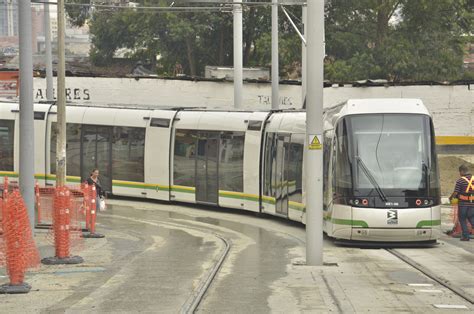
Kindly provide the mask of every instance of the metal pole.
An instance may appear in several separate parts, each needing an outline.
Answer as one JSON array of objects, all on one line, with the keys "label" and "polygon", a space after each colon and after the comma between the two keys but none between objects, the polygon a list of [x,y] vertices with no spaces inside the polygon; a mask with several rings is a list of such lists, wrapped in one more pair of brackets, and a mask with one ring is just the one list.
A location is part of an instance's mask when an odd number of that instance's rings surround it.
[{"label": "metal pole", "polygon": [[272,71],[272,101],[271,105],[273,110],[278,110],[279,108],[279,47],[279,40],[278,35],[279,37],[278,20],[278,0],[272,0],[272,38],[271,36],[272,44],[272,67],[271,65]]},{"label": "metal pole", "polygon": [[8,14],[7,23],[7,35],[10,36],[15,36],[14,27],[13,11],[13,7],[12,0],[7,0],[7,16]]},{"label": "metal pole", "polygon": [[57,93],[58,97],[57,104],[57,123],[58,131],[56,157],[56,187],[64,186],[66,183],[66,105],[65,82],[65,27],[64,4],[64,0],[58,0],[57,8],[58,40],[58,56],[57,79]]},{"label": "metal pole", "polygon": [[291,24],[293,28],[296,32],[305,45],[306,45],[306,40],[301,32],[296,25],[293,20],[288,13],[284,6],[281,6],[281,8],[288,20]]},{"label": "metal pole", "polygon": [[[302,106],[304,103],[306,98],[307,86],[307,43],[303,41],[302,46],[302,102],[301,100]],[[306,40],[307,36],[307,9],[306,5],[303,5],[302,8],[303,33],[303,35]]]},{"label": "metal pole", "polygon": [[234,51],[234,108],[238,109],[242,107],[242,101],[243,79],[243,27],[242,8],[242,4],[233,4],[233,13],[234,45],[233,49]]},{"label": "metal pole", "polygon": [[49,102],[54,100],[53,89],[53,80],[52,57],[51,33],[50,26],[50,10],[49,5],[50,5],[48,0],[44,4],[44,21],[45,43],[45,59],[46,81],[46,98]]},{"label": "metal pole", "polygon": [[323,130],[323,69],[324,47],[324,0],[315,0],[307,2],[308,17],[307,50],[308,55],[313,57],[307,59],[308,81],[308,86],[313,87],[308,89],[307,93],[306,126],[307,138],[309,142],[306,152],[306,161],[307,163],[306,172],[306,261],[307,265],[316,266],[323,265],[323,162],[322,138]]},{"label": "metal pole", "polygon": [[19,15],[19,36],[20,58],[20,112],[19,116],[20,138],[20,159],[19,176],[20,190],[26,205],[28,212],[31,229],[34,230],[35,223],[34,190],[35,185],[34,178],[34,118],[33,95],[33,70],[32,47],[31,7],[31,0],[18,1]]}]

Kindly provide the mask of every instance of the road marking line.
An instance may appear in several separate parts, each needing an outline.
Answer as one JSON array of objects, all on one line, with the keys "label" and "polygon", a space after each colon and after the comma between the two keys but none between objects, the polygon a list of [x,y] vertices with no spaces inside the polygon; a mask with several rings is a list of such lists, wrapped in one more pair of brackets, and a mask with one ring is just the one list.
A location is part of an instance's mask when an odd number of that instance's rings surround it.
[{"label": "road marking line", "polygon": [[408,284],[408,286],[419,287],[432,287],[433,285],[434,284],[422,283],[410,283],[412,284]]},{"label": "road marking line", "polygon": [[441,309],[468,309],[468,307],[464,305],[458,305],[440,304],[434,304],[433,303],[434,307]]},{"label": "road marking line", "polygon": [[441,290],[436,290],[424,289],[420,289],[415,291],[418,291],[416,292],[429,293],[443,293],[443,291]]}]

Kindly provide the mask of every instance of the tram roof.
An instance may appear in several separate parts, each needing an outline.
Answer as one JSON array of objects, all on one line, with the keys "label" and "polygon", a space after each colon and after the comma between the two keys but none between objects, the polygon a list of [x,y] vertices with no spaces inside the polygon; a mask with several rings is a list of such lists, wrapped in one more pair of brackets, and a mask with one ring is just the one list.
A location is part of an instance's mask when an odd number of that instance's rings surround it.
[{"label": "tram roof", "polygon": [[358,114],[381,113],[406,113],[431,115],[420,99],[396,98],[387,98],[379,99],[375,98],[373,99],[350,99],[344,102],[339,115],[353,115]]}]

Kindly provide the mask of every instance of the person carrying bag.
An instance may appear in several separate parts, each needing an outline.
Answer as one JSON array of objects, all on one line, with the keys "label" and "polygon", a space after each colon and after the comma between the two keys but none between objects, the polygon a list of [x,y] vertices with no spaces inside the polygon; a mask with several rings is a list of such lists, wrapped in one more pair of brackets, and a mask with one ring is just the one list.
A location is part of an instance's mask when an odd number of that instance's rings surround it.
[{"label": "person carrying bag", "polygon": [[105,197],[105,193],[100,183],[99,176],[99,170],[97,169],[93,169],[90,174],[90,177],[86,179],[88,185],[95,185],[96,189],[96,202],[98,211],[105,211],[106,209]]}]

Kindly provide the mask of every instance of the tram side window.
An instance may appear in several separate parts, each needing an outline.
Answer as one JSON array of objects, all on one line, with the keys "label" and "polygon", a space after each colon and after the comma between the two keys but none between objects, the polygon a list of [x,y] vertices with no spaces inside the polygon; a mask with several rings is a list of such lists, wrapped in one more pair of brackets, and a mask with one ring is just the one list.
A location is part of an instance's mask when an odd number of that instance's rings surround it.
[{"label": "tram side window", "polygon": [[265,157],[264,155],[265,160],[264,179],[263,194],[267,196],[272,196],[274,195],[272,187],[272,179],[274,171],[276,155],[276,148],[275,141],[276,133],[267,133],[265,148]]},{"label": "tram side window", "polygon": [[336,179],[335,178],[336,192],[340,196],[344,196],[351,192],[352,186],[352,179],[351,166],[349,158],[350,154],[348,144],[347,127],[346,122],[344,119],[341,124],[339,122],[336,132],[337,136],[336,147],[336,173],[335,171]]},{"label": "tram side window", "polygon": [[[76,124],[68,123],[66,127],[66,142],[67,140],[66,149],[67,162],[66,169],[67,175],[80,177],[81,175],[80,171],[81,151],[81,124]],[[57,136],[58,132],[57,127],[57,123],[53,122],[51,126],[50,158],[50,173],[55,174],[56,172],[56,162]]]},{"label": "tram side window", "polygon": [[221,137],[219,163],[219,189],[227,191],[243,192],[243,164],[244,150],[245,132],[225,132]]},{"label": "tram side window", "polygon": [[0,170],[9,171],[14,171],[14,121],[10,120],[0,120]]},{"label": "tram side window", "polygon": [[144,163],[145,129],[143,128],[127,127],[114,127],[113,131],[112,152],[112,159],[113,157],[112,167],[113,179],[137,182],[144,182]]},{"label": "tram side window", "polygon": [[331,177],[332,179],[332,173],[330,168],[331,152],[333,148],[332,145],[332,137],[331,139],[332,130],[324,133],[323,160],[323,196],[324,208],[327,209],[331,196],[333,190],[329,188],[332,182]]},{"label": "tram side window", "polygon": [[305,137],[304,134],[291,134],[291,142],[289,152],[288,178],[289,184],[288,188],[289,190],[289,200],[298,203],[302,203],[302,180],[304,145],[304,141]]},{"label": "tram side window", "polygon": [[195,151],[196,145],[197,131],[191,130],[176,130],[174,149],[174,167],[173,171],[174,177],[174,184],[178,185],[194,187],[195,185]]}]

